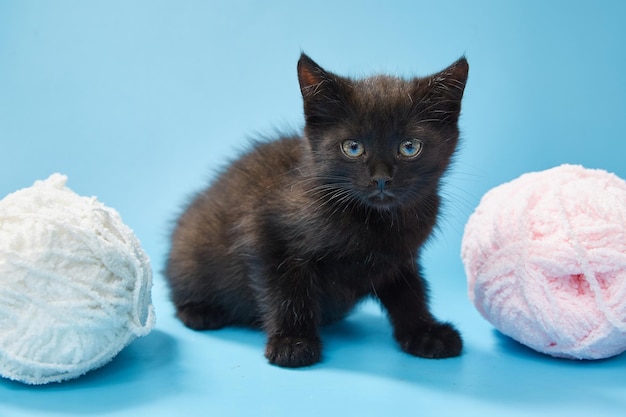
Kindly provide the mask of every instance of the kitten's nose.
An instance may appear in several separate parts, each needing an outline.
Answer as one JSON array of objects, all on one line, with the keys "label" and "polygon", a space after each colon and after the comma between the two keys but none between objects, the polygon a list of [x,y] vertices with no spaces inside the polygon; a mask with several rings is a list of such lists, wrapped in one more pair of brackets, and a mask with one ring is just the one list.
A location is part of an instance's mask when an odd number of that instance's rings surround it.
[{"label": "kitten's nose", "polygon": [[376,176],[372,178],[372,182],[376,183],[377,187],[381,193],[382,192],[383,192],[385,188],[391,181],[391,177],[387,176]]}]

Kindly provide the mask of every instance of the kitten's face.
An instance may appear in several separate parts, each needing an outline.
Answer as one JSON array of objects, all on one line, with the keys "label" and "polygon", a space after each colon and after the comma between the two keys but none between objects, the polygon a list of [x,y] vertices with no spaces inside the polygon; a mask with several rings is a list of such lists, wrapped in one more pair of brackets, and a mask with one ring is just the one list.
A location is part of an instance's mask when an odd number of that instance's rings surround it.
[{"label": "kitten's face", "polygon": [[356,81],[339,77],[323,70],[303,54],[298,66],[300,83],[303,95],[306,121],[305,134],[311,145],[316,174],[324,185],[327,195],[341,205],[356,204],[381,210],[389,210],[402,205],[407,206],[419,204],[422,198],[436,191],[441,176],[449,164],[450,159],[456,148],[459,133],[457,124],[468,68],[466,61],[462,59],[440,73],[429,77],[409,80],[380,76]]}]

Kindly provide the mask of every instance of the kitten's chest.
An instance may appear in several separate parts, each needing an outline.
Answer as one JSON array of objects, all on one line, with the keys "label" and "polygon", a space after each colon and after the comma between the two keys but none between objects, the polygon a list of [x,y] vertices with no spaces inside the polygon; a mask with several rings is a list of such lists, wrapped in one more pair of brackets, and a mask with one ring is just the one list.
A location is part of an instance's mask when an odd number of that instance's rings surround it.
[{"label": "kitten's chest", "polygon": [[357,253],[347,257],[326,258],[317,264],[318,280],[324,298],[329,305],[342,305],[351,306],[363,297],[376,293],[376,289],[381,287],[400,276],[399,271],[402,267],[415,260],[411,257],[396,257],[374,252],[367,253]]},{"label": "kitten's chest", "polygon": [[360,264],[371,265],[393,261],[398,258],[414,257],[423,241],[430,231],[415,221],[408,221],[395,217],[390,216],[386,218],[353,218],[323,219],[314,227],[310,231],[310,236],[312,247],[318,246],[320,250],[336,258],[349,258]]},{"label": "kitten's chest", "polygon": [[415,237],[415,231],[410,231],[391,224],[387,227],[379,228],[372,225],[360,227],[352,227],[348,229],[337,228],[332,238],[326,239],[317,256],[319,269],[323,276],[334,282],[350,284],[349,283],[375,280],[400,266],[415,261],[419,247],[419,241]]}]

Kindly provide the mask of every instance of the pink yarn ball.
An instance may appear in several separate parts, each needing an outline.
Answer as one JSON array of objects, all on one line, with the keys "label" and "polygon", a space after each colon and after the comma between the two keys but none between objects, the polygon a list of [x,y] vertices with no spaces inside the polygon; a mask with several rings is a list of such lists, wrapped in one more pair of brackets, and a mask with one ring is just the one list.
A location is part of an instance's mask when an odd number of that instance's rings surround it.
[{"label": "pink yarn ball", "polygon": [[483,317],[503,333],[536,350],[553,356],[575,359],[595,359],[611,357],[626,351],[626,181],[602,170],[586,169],[580,166],[563,165],[546,171],[529,173],[489,191],[469,219],[463,237],[461,253],[468,280],[469,297]]}]

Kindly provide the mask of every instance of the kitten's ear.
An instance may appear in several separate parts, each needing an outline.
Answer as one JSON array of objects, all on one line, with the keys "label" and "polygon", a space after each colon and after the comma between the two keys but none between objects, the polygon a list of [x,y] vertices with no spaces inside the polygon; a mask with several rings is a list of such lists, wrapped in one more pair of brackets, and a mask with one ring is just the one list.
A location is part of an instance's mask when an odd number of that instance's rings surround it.
[{"label": "kitten's ear", "polygon": [[428,106],[426,110],[430,116],[444,122],[453,123],[457,123],[461,108],[461,102],[468,77],[469,65],[464,56],[444,70],[425,79],[417,79],[414,92],[416,101],[425,100]]},{"label": "kitten's ear", "polygon": [[304,113],[307,124],[312,125],[321,125],[330,124],[338,120],[340,116],[342,97],[342,82],[340,78],[333,74],[324,70],[310,58],[306,54],[302,53],[297,65],[298,77],[301,91],[304,103]]}]

